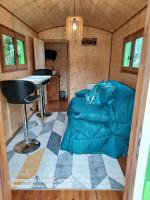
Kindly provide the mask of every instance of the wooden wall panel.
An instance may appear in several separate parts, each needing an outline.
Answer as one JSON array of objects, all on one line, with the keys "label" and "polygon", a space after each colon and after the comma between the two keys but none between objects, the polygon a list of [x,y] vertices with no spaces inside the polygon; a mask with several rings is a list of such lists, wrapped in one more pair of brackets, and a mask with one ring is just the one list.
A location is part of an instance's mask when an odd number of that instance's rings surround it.
[{"label": "wooden wall panel", "polygon": [[[137,153],[139,150],[139,138],[141,138],[142,130],[144,129],[143,124],[145,113],[147,98],[148,89],[150,81],[150,0],[149,1],[149,5],[147,9],[146,20],[144,34],[144,43],[141,62],[141,68],[140,68],[138,77],[136,91],[137,89],[135,100],[134,110],[131,131],[130,143],[129,148],[129,152],[128,156],[126,174],[125,189],[124,196],[123,200],[132,200],[133,198],[134,187],[136,174],[137,162],[138,161],[137,157]],[[147,134],[149,134],[149,129],[147,129]],[[141,187],[142,185],[140,181]]]},{"label": "wooden wall panel", "polygon": [[145,9],[135,17],[113,34],[112,43],[112,52],[111,56],[110,75],[110,79],[117,80],[122,82],[130,86],[135,88],[136,86],[137,79],[137,75],[126,73],[121,72],[122,53],[123,45],[123,39],[127,36],[139,30],[144,27],[146,14],[146,9]]},{"label": "wooden wall panel", "polygon": [[51,41],[49,40],[56,41],[66,40],[66,26],[61,26],[63,27],[59,27],[46,30],[38,33],[38,38],[42,39],[46,41]]},{"label": "wooden wall panel", "polygon": [[1,90],[0,92],[0,200],[4,199],[5,200],[11,200],[11,194],[9,181],[8,166],[6,150],[5,142],[4,127],[2,115],[2,111],[3,109],[2,105]]},{"label": "wooden wall panel", "polygon": [[[70,90],[69,88],[70,94],[70,98],[73,97],[74,93],[78,90],[85,88],[88,83],[95,83],[101,80],[107,80],[108,78],[109,66],[110,55],[111,43],[111,34],[105,31],[103,31],[99,29],[88,27],[84,27],[83,33],[83,37],[87,37],[91,38],[96,37],[97,39],[97,46],[83,46],[81,45],[81,41],[73,41],[69,42],[69,65],[70,65],[69,69],[70,85]],[[65,40],[66,35],[65,34],[65,27],[61,27],[59,28],[49,29],[49,30],[42,32],[39,33],[38,36],[40,39],[49,40],[54,40],[56,41]]]},{"label": "wooden wall panel", "polygon": [[82,47],[81,42],[73,42],[75,41],[70,42],[70,93],[71,98],[77,90],[83,89],[90,83],[95,83],[101,80],[108,80],[109,64],[110,53],[111,35],[109,33],[92,28],[84,27],[83,37],[87,37],[92,38],[97,37],[97,46],[83,46]]},{"label": "wooden wall panel", "polygon": [[[33,37],[37,37],[37,33],[32,30],[4,9],[0,6],[0,24],[2,24],[24,35],[25,35],[26,39],[27,55],[27,61],[28,69],[26,70],[17,71],[13,72],[2,73],[1,70],[0,70],[0,80],[6,80],[20,78],[28,75],[31,74],[32,71],[34,67],[34,60],[33,41]],[[20,125],[22,122],[22,112],[21,106],[8,104],[7,103],[4,97],[2,97],[2,103],[3,119],[5,135],[5,140],[9,139],[15,132],[20,126]],[[1,69],[1,60],[0,62],[0,69]],[[31,106],[34,108],[35,108],[35,106]],[[31,110],[30,113],[31,115]]]}]

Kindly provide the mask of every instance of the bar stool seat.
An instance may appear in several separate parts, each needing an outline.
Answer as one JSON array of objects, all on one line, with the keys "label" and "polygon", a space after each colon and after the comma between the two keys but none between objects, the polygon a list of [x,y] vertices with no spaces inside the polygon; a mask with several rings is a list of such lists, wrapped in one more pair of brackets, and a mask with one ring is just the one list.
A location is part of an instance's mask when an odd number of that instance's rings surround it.
[{"label": "bar stool seat", "polygon": [[21,141],[14,146],[14,151],[18,153],[30,153],[36,150],[40,147],[40,142],[37,140],[31,138],[30,140],[29,136],[28,127],[27,110],[26,105],[29,104],[36,102],[39,98],[39,95],[34,95],[33,93],[35,92],[36,88],[36,87],[32,82],[23,80],[9,80],[7,81],[1,81],[1,89],[4,96],[7,100],[8,103],[15,104],[19,104],[23,105],[24,111],[24,130],[25,128],[24,135],[24,139],[25,140]]}]

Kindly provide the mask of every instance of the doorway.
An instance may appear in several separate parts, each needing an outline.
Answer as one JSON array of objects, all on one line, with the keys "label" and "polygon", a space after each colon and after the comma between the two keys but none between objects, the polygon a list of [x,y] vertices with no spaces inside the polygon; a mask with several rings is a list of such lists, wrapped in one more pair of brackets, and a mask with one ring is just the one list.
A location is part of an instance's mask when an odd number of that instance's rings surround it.
[{"label": "doorway", "polygon": [[46,68],[51,70],[54,72],[53,75],[51,82],[47,88],[47,99],[48,97],[47,109],[52,112],[58,112],[67,111],[68,103],[69,85],[68,76],[69,78],[68,71],[68,43],[66,42],[60,42],[54,41],[56,42],[45,42],[45,51],[50,50],[51,52],[55,52],[56,57],[51,59],[46,58],[45,62]]}]

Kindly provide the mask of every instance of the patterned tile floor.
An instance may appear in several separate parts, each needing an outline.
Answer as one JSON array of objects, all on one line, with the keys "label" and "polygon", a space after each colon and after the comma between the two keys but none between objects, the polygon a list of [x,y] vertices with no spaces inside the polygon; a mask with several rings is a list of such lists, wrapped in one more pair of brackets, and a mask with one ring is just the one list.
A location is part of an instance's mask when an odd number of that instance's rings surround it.
[{"label": "patterned tile floor", "polygon": [[90,189],[113,190],[123,190],[124,184],[124,177],[120,167],[118,161],[103,154],[102,155],[98,154],[93,155],[89,154],[75,155],[77,154],[72,155],[68,152],[60,150],[60,144],[66,128],[67,124],[67,118],[65,112],[55,112],[52,116],[46,119],[44,123],[41,123],[40,119],[34,115],[29,121],[35,121],[39,124],[29,129],[31,139],[32,138],[37,138],[41,143],[40,148],[36,151],[32,153],[28,154],[18,154],[13,151],[13,146],[19,141],[23,139],[23,129],[21,129],[13,140],[9,144],[7,147],[7,152],[8,156],[9,164],[10,181],[12,189],[40,189],[38,190],[47,189]]}]

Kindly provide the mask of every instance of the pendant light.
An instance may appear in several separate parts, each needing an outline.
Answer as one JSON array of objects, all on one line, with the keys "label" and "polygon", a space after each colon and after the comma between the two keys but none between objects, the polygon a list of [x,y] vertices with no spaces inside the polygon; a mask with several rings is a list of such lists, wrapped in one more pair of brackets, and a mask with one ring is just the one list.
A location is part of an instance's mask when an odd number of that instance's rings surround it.
[{"label": "pendant light", "polygon": [[74,1],[74,16],[68,16],[66,20],[66,36],[67,40],[82,40],[83,24],[83,18],[80,16],[76,16],[75,4],[75,0]]}]

